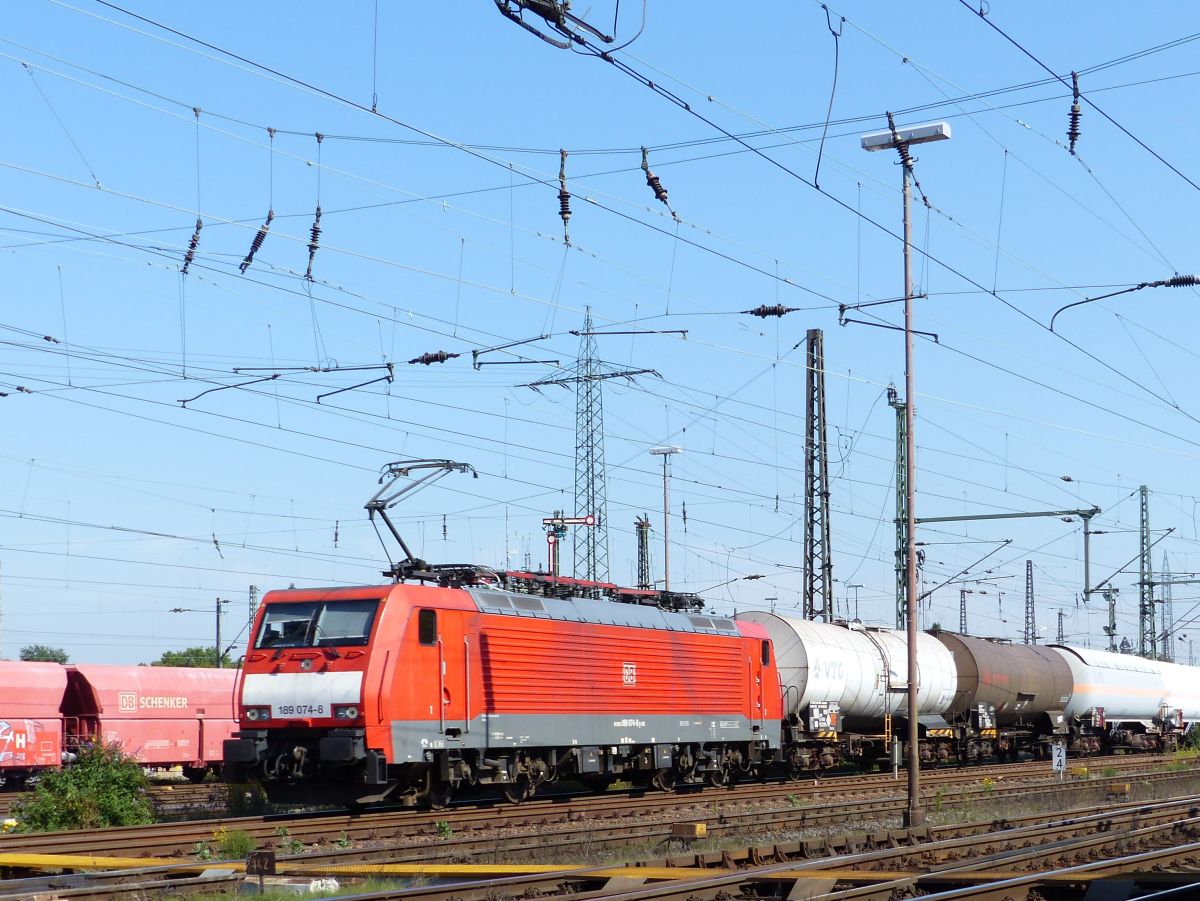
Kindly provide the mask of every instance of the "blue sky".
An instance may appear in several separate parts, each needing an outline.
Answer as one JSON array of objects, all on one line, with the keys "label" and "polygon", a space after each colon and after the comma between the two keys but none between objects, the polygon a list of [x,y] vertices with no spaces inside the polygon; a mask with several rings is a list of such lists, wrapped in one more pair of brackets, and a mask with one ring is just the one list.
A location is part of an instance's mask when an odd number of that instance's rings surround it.
[{"label": "blue sky", "polygon": [[[894,155],[862,153],[858,135],[897,122],[950,121],[952,140],[917,149],[916,173],[930,204],[914,203],[916,327],[939,335],[917,345],[918,515],[936,516],[1098,507],[1092,575],[1120,587],[1119,631],[1136,640],[1137,486],[1149,485],[1155,556],[1177,575],[1196,570],[1200,404],[1194,400],[1196,289],[1147,289],[1070,310],[1046,328],[1062,305],[1200,268],[1194,257],[1197,43],[1185,5],[990,4],[986,21],[962,3],[830,5],[815,4],[649,3],[644,31],[616,58],[690,107],[692,113],[599,58],[553,48],[501,17],[491,2],[302,4],[174,6],[30,1],[9,11],[0,46],[7,123],[0,151],[1,403],[8,440],[0,454],[0,654],[37,642],[65,647],[75,660],[134,662],[211,640],[214,599],[230,598],[227,637],[244,625],[248,587],[377,582],[384,556],[362,508],[388,461],[444,457],[474,465],[479,479],[454,474],[395,510],[409,540],[425,559],[517,566],[544,559],[540,517],[574,505],[575,400],[569,389],[522,387],[574,365],[585,307],[602,329],[688,332],[599,338],[607,364],[659,373],[603,386],[612,579],[634,581],[634,517],[651,515],[660,570],[661,472],[651,446],[681,445],[672,465],[672,582],[723,610],[799,604],[803,499],[804,335],[824,330],[831,454],[832,549],[839,611],[884,624],[892,618],[894,416],[885,387],[904,383],[901,334],[838,320],[838,306],[901,295],[900,174]],[[923,528],[927,589],[966,573],[971,631],[1010,637],[1021,634],[1026,560],[1033,560],[1039,625],[1052,637],[1060,609],[1071,641],[1101,643],[1102,602],[1082,603],[1081,525],[1051,518]],[[1076,156],[1065,146],[1070,93],[1015,44],[1058,73],[1082,72],[1081,89],[1112,121],[1085,103]],[[922,620],[957,626],[959,584],[934,590]],[[557,197],[559,149],[567,149],[571,246],[565,247]],[[542,340],[482,358],[519,364],[472,368],[470,351],[544,335]],[[653,198],[640,169],[643,145],[679,220]],[[1186,635],[1199,591],[1175,586],[1175,612]],[[244,274],[238,268],[269,208],[275,212],[268,236]],[[641,10],[626,2],[615,25],[622,42],[637,34]],[[797,309],[782,319],[758,320],[739,311],[776,302]],[[319,202],[323,231],[307,282],[309,231]],[[180,270],[198,213],[204,224],[187,277]],[[406,361],[439,349],[462,356],[428,367]],[[613,2],[576,9],[611,28]],[[869,308],[877,323],[900,323],[895,304]],[[396,379],[316,399],[382,376],[391,361]],[[232,388],[275,371],[280,379]]]}]

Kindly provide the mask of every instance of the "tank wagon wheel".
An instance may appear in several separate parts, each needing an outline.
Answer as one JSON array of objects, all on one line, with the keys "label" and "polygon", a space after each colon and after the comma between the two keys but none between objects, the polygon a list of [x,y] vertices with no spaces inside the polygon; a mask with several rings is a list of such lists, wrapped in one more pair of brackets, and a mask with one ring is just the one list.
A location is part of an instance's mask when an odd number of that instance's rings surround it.
[{"label": "tank wagon wheel", "polygon": [[182,770],[183,774],[188,781],[194,784],[200,784],[211,770],[206,767],[189,767],[185,766]]},{"label": "tank wagon wheel", "polygon": [[674,770],[670,768],[663,768],[657,770],[651,780],[651,784],[655,789],[665,792],[671,792],[675,789],[676,774]]},{"label": "tank wagon wheel", "polygon": [[520,773],[512,781],[504,786],[503,791],[505,798],[513,804],[518,804],[532,797],[536,788],[526,773]]}]

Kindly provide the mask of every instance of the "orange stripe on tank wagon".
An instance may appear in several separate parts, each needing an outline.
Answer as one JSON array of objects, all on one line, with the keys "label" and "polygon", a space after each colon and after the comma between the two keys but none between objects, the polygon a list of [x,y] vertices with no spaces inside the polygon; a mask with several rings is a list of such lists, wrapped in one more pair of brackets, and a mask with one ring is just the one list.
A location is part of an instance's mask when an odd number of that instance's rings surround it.
[{"label": "orange stripe on tank wagon", "polygon": [[1086,691],[1121,696],[1162,697],[1164,693],[1161,689],[1103,685],[1081,684],[1076,684],[1074,688],[1075,692]]}]

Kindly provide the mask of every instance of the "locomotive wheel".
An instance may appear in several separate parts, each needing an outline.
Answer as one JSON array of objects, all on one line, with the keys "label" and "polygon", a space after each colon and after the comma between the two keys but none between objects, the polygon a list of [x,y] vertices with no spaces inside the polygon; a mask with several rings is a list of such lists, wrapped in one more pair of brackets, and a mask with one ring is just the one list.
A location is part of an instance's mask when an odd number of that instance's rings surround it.
[{"label": "locomotive wheel", "polygon": [[532,797],[536,788],[525,773],[521,773],[512,782],[505,785],[503,791],[504,795],[508,801],[514,804],[518,804]]},{"label": "locomotive wheel", "polygon": [[447,807],[453,795],[453,787],[451,783],[446,781],[437,780],[426,793],[426,802],[431,810],[440,810]]},{"label": "locomotive wheel", "polygon": [[674,791],[676,774],[674,770],[669,768],[664,768],[656,771],[651,781],[652,786],[659,791],[670,792]]},{"label": "locomotive wheel", "polygon": [[434,810],[444,809],[449,803],[453,794],[453,786],[450,782],[439,779],[431,772],[426,772],[424,786],[414,795],[414,801],[417,805],[427,807]]}]

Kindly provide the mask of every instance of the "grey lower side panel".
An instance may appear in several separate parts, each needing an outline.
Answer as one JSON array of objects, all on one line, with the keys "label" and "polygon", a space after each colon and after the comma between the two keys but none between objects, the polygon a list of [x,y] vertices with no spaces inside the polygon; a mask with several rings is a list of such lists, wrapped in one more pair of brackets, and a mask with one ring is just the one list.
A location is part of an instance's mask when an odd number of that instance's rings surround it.
[{"label": "grey lower side panel", "polygon": [[457,738],[444,735],[438,723],[415,721],[392,721],[391,728],[395,762],[420,761],[426,750],[452,749],[505,750],[529,747],[616,746],[687,743],[692,744],[767,741],[772,748],[778,745],[778,725],[764,722],[758,732],[752,730],[759,723],[734,714],[715,714],[688,718],[664,715],[630,715],[486,714],[464,725],[462,721],[446,721],[446,729],[459,729],[461,733]]}]

